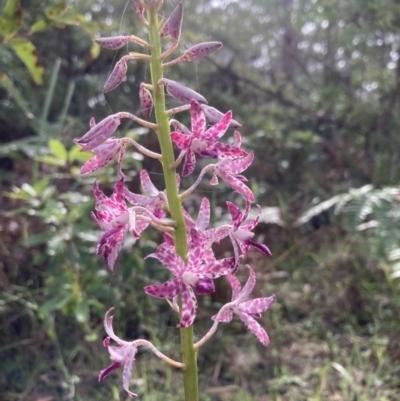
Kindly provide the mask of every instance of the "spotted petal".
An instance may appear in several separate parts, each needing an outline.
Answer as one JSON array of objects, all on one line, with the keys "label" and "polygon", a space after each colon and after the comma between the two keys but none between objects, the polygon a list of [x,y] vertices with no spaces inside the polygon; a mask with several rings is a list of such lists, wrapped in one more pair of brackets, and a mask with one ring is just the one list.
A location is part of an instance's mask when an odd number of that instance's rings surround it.
[{"label": "spotted petal", "polygon": [[202,139],[209,143],[210,144],[216,141],[222,137],[226,132],[232,119],[232,112],[228,111],[219,122],[214,125],[209,129],[202,135]]},{"label": "spotted petal", "polygon": [[268,335],[264,329],[262,327],[254,318],[247,314],[239,311],[237,311],[237,313],[240,318],[244,323],[249,330],[257,337],[264,346],[268,346],[268,345],[270,341]]},{"label": "spotted petal", "polygon": [[172,249],[168,246],[160,245],[156,252],[152,254],[147,256],[146,258],[151,257],[155,258],[159,260],[163,266],[167,267],[175,276],[180,276],[185,269],[185,264],[182,258]]},{"label": "spotted petal", "polygon": [[174,278],[162,284],[158,285],[153,285],[144,287],[144,290],[147,294],[157,298],[166,299],[171,299],[175,297],[179,294],[184,290],[184,285],[180,278]]},{"label": "spotted petal", "polygon": [[202,138],[202,136],[205,130],[206,124],[205,116],[198,102],[194,99],[191,102],[191,110],[190,108],[191,115],[192,135],[196,138]]},{"label": "spotted petal", "polygon": [[196,164],[196,160],[195,153],[191,150],[189,148],[185,156],[183,169],[182,176],[185,177],[189,175],[194,171]]},{"label": "spotted petal", "polygon": [[180,323],[178,327],[188,327],[193,324],[196,316],[197,308],[197,300],[194,291],[189,285],[185,285],[185,290],[181,293],[182,309],[181,315],[181,319]]}]

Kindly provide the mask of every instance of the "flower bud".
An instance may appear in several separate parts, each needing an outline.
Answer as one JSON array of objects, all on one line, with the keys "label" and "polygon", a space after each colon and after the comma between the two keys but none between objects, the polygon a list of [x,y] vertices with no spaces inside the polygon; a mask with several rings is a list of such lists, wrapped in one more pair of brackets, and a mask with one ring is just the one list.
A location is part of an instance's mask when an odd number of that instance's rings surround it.
[{"label": "flower bud", "polygon": [[[211,123],[217,123],[221,120],[224,115],[223,113],[213,107],[205,105],[201,105],[201,108],[204,113],[208,119]],[[242,125],[235,120],[232,119],[229,125],[229,128],[240,128]]]},{"label": "flower bud", "polygon": [[184,60],[189,61],[193,61],[193,60],[205,57],[220,49],[222,47],[222,43],[218,42],[205,42],[196,45],[192,47],[185,51],[181,58]]},{"label": "flower bud", "polygon": [[125,45],[130,42],[131,38],[131,36],[116,36],[114,37],[109,37],[96,39],[95,42],[99,44],[102,47],[111,50],[117,50],[121,48]]},{"label": "flower bud", "polygon": [[142,114],[143,114],[145,118],[149,118],[151,114],[153,107],[153,99],[150,91],[142,85],[140,86],[139,95],[140,101]]},{"label": "flower bud", "polygon": [[200,103],[207,104],[207,100],[203,96],[198,93],[175,81],[166,79],[167,78],[163,78],[158,81],[159,86],[161,84],[165,86],[169,95],[180,102],[188,105],[191,101],[193,99]]},{"label": "flower bud", "polygon": [[142,1],[138,0],[132,0],[132,3],[136,13],[141,21],[144,25],[147,25],[147,22],[144,16],[144,10],[145,10],[142,4]]},{"label": "flower bud", "polygon": [[118,114],[114,114],[107,117],[90,129],[83,137],[79,139],[75,139],[74,142],[82,148],[82,151],[90,151],[94,149],[103,143],[112,136],[120,124],[120,118]]},{"label": "flower bud", "polygon": [[181,34],[181,30],[183,15],[183,6],[181,1],[174,10],[166,21],[160,34],[160,38],[164,38],[170,35],[173,40],[175,44],[178,42]]},{"label": "flower bud", "polygon": [[109,92],[110,91],[114,89],[118,86],[120,85],[126,75],[127,71],[127,62],[128,60],[134,58],[131,56],[124,56],[118,61],[106,82],[103,89],[103,93]]}]

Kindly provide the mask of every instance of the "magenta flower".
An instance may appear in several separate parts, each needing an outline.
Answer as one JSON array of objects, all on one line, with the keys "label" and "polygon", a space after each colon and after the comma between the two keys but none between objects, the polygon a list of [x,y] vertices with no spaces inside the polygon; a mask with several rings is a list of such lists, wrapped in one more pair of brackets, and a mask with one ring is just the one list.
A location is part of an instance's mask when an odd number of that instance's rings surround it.
[{"label": "magenta flower", "polygon": [[141,184],[144,190],[148,195],[135,194],[130,191],[126,188],[124,188],[124,195],[127,200],[135,206],[139,206],[146,207],[152,214],[161,219],[165,216],[164,208],[168,208],[168,203],[166,195],[164,191],[159,191],[154,185],[151,180],[147,171],[143,169],[140,173]]},{"label": "magenta flower", "polygon": [[155,297],[163,299],[173,299],[180,294],[182,303],[181,316],[179,327],[187,327],[192,324],[196,316],[197,306],[197,300],[194,292],[191,286],[195,286],[197,294],[213,293],[215,289],[212,279],[228,274],[232,269],[234,265],[234,258],[228,258],[217,261],[204,263],[205,255],[203,242],[196,230],[191,230],[191,245],[188,254],[188,261],[186,265],[183,259],[166,243],[161,245],[156,252],[148,256],[156,258],[176,277],[160,285],[153,285],[145,287],[144,291],[148,294]]},{"label": "magenta flower", "polygon": [[[110,359],[114,362],[110,366],[100,372],[98,379],[100,383],[113,371],[123,366],[123,387],[130,397],[134,398],[138,395],[129,391],[129,382],[132,372],[132,367],[135,360],[135,355],[137,351],[137,347],[133,344],[120,339],[114,332],[112,326],[113,316],[109,316],[109,313],[115,308],[111,307],[107,312],[105,316],[104,323],[105,330],[108,335],[103,343],[110,355]],[[109,345],[110,339],[114,340],[118,345],[118,347]]]},{"label": "magenta flower", "polygon": [[212,185],[218,185],[218,176],[233,189],[237,192],[242,194],[245,198],[248,203],[252,203],[255,199],[254,195],[250,189],[243,183],[248,181],[243,175],[237,174],[242,172],[248,168],[251,164],[254,158],[254,153],[250,152],[246,157],[234,160],[229,160],[225,159],[221,160],[213,166],[212,171],[214,175],[210,183]]},{"label": "magenta flower", "polygon": [[106,197],[99,188],[97,179],[94,184],[94,195],[96,200],[95,209],[95,213],[92,213],[92,217],[96,222],[100,229],[106,232],[101,237],[97,247],[97,254],[102,254],[107,262],[109,268],[113,272],[115,261],[122,247],[126,233],[130,230],[135,239],[139,237],[136,226],[136,217],[133,209],[128,209],[124,199],[124,178],[121,178],[117,183],[110,198]]},{"label": "magenta flower", "polygon": [[250,205],[248,202],[247,204],[245,213],[242,213],[238,207],[227,200],[227,206],[232,218],[232,225],[222,226],[218,229],[215,232],[214,242],[217,242],[229,235],[231,240],[234,252],[235,260],[235,267],[232,273],[235,273],[239,265],[240,258],[239,253],[239,247],[242,255],[246,255],[251,246],[259,250],[268,256],[273,255],[266,245],[258,243],[252,240],[255,233],[251,232],[258,223],[261,212],[260,206],[258,206],[258,215],[252,220],[245,224],[242,223],[246,220],[250,210]]},{"label": "magenta flower", "polygon": [[192,130],[191,134],[187,129],[182,129],[181,124],[176,124],[174,120],[171,122],[180,132],[172,132],[171,137],[173,141],[181,150],[185,156],[182,176],[187,176],[191,174],[195,167],[196,163],[195,152],[201,156],[215,158],[217,157],[222,159],[240,157],[248,154],[236,144],[232,145],[217,142],[226,132],[232,119],[232,112],[230,111],[223,116],[220,121],[206,131],[206,121],[205,116],[199,104],[196,100],[192,99],[191,104],[191,120]]},{"label": "magenta flower", "polygon": [[121,167],[123,157],[125,149],[125,141],[121,139],[110,138],[100,145],[91,150],[96,155],[83,164],[79,174],[83,175],[91,173],[103,167],[111,161],[115,156],[115,155],[119,154],[118,167],[117,169],[120,176],[122,176]]},{"label": "magenta flower", "polygon": [[229,274],[227,276],[232,288],[232,302],[227,304],[227,308],[223,307],[220,312],[211,318],[219,322],[231,322],[234,313],[237,314],[247,327],[260,341],[264,346],[268,345],[270,340],[267,333],[255,319],[256,318],[261,318],[261,314],[270,308],[275,299],[275,295],[268,297],[247,300],[256,283],[256,276],[254,270],[248,265],[246,265],[250,272],[249,278],[246,284],[241,288],[239,280],[234,276]]},{"label": "magenta flower", "polygon": [[121,122],[121,113],[117,113],[107,117],[97,124],[95,124],[93,118],[91,121],[91,128],[82,138],[78,139],[74,139],[74,141],[77,145],[81,146],[82,150],[80,151],[92,151],[95,149],[113,135],[116,130]]}]

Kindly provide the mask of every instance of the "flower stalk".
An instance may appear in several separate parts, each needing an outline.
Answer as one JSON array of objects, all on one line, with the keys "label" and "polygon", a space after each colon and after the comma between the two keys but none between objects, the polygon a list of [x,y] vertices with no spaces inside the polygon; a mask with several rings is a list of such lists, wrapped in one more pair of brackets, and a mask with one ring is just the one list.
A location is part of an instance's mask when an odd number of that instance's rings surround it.
[{"label": "flower stalk", "polygon": [[[179,317],[182,362],[170,359],[146,340],[125,341],[114,334],[112,308],[105,314],[104,325],[107,336],[103,343],[113,363],[99,373],[100,382],[114,370],[123,368],[122,385],[130,397],[138,397],[130,389],[129,383],[138,347],[147,347],[163,361],[183,371],[185,401],[198,401],[197,354],[201,346],[211,338],[221,322],[229,322],[235,313],[264,346],[270,342],[267,333],[256,320],[273,304],[275,296],[247,300],[255,284],[256,274],[250,266],[246,266],[251,273],[243,289],[235,275],[251,246],[268,256],[272,255],[267,246],[254,240],[253,230],[258,222],[261,210],[258,205],[258,216],[247,222],[255,196],[245,184],[247,180],[241,173],[249,167],[255,155],[242,149],[241,134],[235,130],[233,142],[222,142],[222,137],[231,129],[238,129],[242,125],[234,120],[232,110],[224,113],[208,105],[207,99],[187,86],[164,77],[164,70],[180,62],[192,61],[209,55],[223,46],[218,42],[204,42],[193,46],[173,61],[165,62],[166,58],[178,48],[182,28],[183,6],[180,2],[168,18],[159,17],[163,0],[131,0],[135,12],[150,34],[148,42],[133,36],[121,36],[99,39],[98,43],[108,50],[115,50],[133,42],[146,48],[149,54],[131,52],[118,61],[104,87],[104,92],[116,89],[125,79],[130,59],[150,64],[151,83],[140,83],[139,97],[142,119],[128,112],[118,112],[97,123],[91,118],[89,131],[79,139],[74,140],[81,150],[95,153],[81,168],[81,175],[93,173],[117,158],[116,175],[118,179],[109,198],[102,192],[97,179],[93,186],[95,209],[92,216],[102,233],[96,251],[103,256],[112,272],[127,235],[139,240],[143,231],[151,227],[163,233],[164,241],[149,257],[155,258],[172,273],[172,278],[161,284],[154,284],[144,287],[144,292],[150,296],[166,300]],[[208,172],[212,174],[210,185],[219,185],[218,178],[246,200],[244,212],[232,202],[225,202],[233,223],[210,228],[211,206],[207,198],[202,199],[195,221],[185,209],[185,199],[191,196]],[[214,279],[225,276],[232,286],[232,301],[223,306],[217,314],[211,317],[215,322],[202,339],[194,343],[194,325],[198,304],[197,297],[215,292]],[[140,179],[144,194],[133,193],[126,188],[123,164],[126,146],[133,146],[145,156],[159,160],[163,170],[165,190],[157,190],[146,170],[140,171]],[[161,153],[156,153],[129,138],[115,138],[122,119],[130,119],[157,134]],[[181,178],[194,174],[198,158],[215,160],[203,168],[194,183],[188,189],[180,191]],[[231,239],[233,256],[218,260],[211,246],[227,237]],[[190,112],[191,130],[171,117],[181,112]],[[165,92],[182,105],[166,110]],[[161,43],[165,38],[173,43],[163,52]],[[174,153],[174,145],[180,152],[176,159]],[[155,123],[149,121],[154,113]],[[182,162],[182,170],[176,173]],[[111,340],[118,345],[110,345]]]},{"label": "flower stalk", "polygon": [[[163,78],[163,71],[161,55],[160,24],[158,18],[158,11],[155,6],[149,5],[147,13],[149,28],[150,44],[152,48],[150,67],[156,121],[158,126],[157,133],[160,145],[162,156],[162,164],[167,195],[170,213],[172,218],[176,223],[174,237],[175,250],[177,254],[181,256],[183,260],[186,260],[188,251],[187,244],[186,227],[181,207],[181,202],[178,195],[176,179],[176,168],[170,166],[174,166],[175,160],[170,132],[169,120],[168,115],[165,109],[165,93],[162,86],[158,85],[158,81]],[[192,326],[180,328],[181,336],[182,360],[185,367],[183,370],[185,394],[186,401],[198,401],[198,387],[197,354],[194,348],[193,324]]]}]

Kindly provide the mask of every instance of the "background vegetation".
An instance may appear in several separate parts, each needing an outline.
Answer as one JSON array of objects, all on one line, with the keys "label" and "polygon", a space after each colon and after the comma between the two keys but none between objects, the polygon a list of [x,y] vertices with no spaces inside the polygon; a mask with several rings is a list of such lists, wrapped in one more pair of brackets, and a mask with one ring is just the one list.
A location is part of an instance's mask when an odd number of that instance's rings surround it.
[{"label": "background vegetation", "polygon": [[[245,147],[256,152],[256,161],[247,175],[264,213],[257,237],[272,249],[274,256],[267,260],[254,251],[247,258],[258,273],[258,295],[277,294],[277,301],[262,323],[270,333],[271,345],[265,350],[239,322],[221,327],[214,339],[199,355],[202,400],[224,401],[233,400],[400,400],[399,286],[400,270],[400,116],[400,5],[394,0],[204,0],[197,2],[186,0],[182,50],[204,39],[224,42],[223,50],[201,63],[182,64],[168,72],[168,78],[180,80],[206,96],[210,104],[224,111],[232,109],[237,120],[242,122]],[[99,386],[96,375],[109,361],[102,345],[104,312],[111,306],[116,306],[116,330],[123,338],[152,338],[169,356],[179,354],[179,336],[168,305],[143,295],[142,287],[155,279],[163,280],[158,266],[142,258],[156,247],[157,233],[149,232],[139,247],[128,241],[112,275],[94,251],[99,234],[89,216],[93,206],[91,189],[94,177],[78,177],[79,167],[86,155],[79,153],[71,140],[86,132],[90,116],[100,120],[112,112],[127,110],[137,114],[139,82],[150,78],[145,63],[131,63],[126,81],[116,90],[104,96],[101,89],[115,60],[127,51],[100,51],[93,43],[93,37],[144,32],[127,0],[57,1],[0,0],[0,37],[0,292],[0,384],[2,400],[124,400],[119,373]],[[148,353],[141,353],[136,362],[131,386],[146,401],[181,399],[180,373],[162,365]],[[231,297],[224,281],[219,281],[218,292],[210,298],[204,297],[196,325],[199,335],[209,329],[209,316]],[[146,168],[161,189],[160,166],[133,153],[126,160],[129,189],[139,191],[138,170]],[[150,148],[156,148],[155,137],[134,126],[122,125],[122,134],[137,137]],[[212,198],[217,219],[227,195],[222,187],[201,187]],[[113,166],[96,175],[111,188],[114,181]],[[227,242],[217,249],[219,253],[231,252]],[[168,0],[165,7],[168,14],[176,4]],[[191,198],[194,211],[202,198]]]}]

